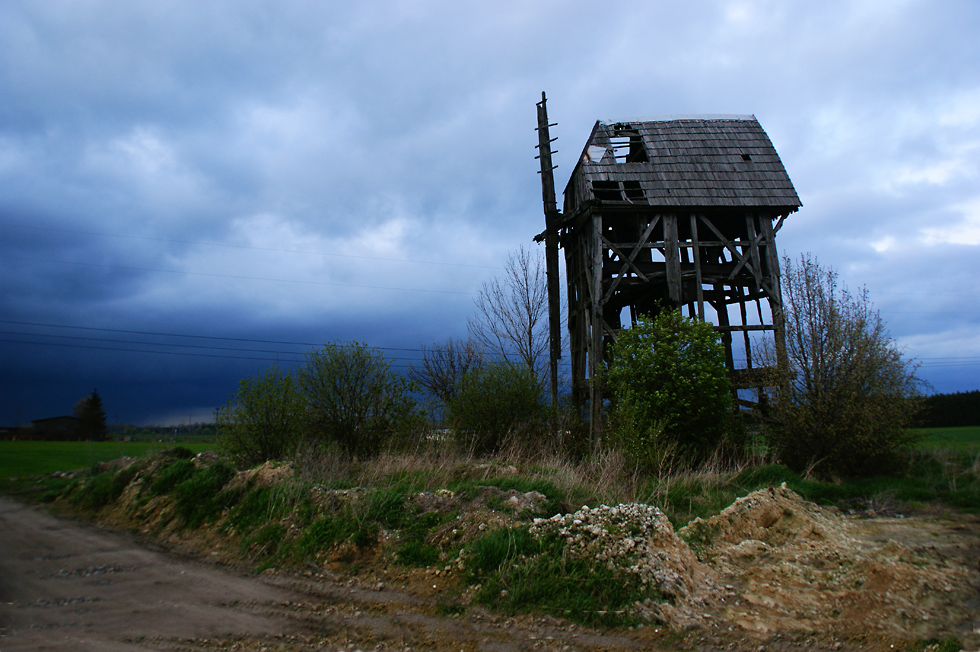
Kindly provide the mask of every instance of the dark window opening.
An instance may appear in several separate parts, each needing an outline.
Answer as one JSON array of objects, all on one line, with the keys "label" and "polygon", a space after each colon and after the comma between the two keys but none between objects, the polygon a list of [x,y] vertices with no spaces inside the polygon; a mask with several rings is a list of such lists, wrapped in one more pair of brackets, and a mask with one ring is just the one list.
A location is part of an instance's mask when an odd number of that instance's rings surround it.
[{"label": "dark window opening", "polygon": [[633,180],[624,180],[623,182],[613,181],[605,181],[597,180],[592,182],[592,189],[594,197],[598,200],[603,201],[614,201],[618,202],[627,201],[633,203],[646,203],[645,195],[639,181]]},{"label": "dark window opening", "polygon": [[592,188],[594,197],[598,200],[603,201],[623,201],[623,198],[619,182],[615,181],[603,181],[597,180],[592,182]]},{"label": "dark window opening", "polygon": [[624,180],[622,183],[625,196],[627,200],[635,203],[640,202],[645,202],[645,196],[639,181],[633,180]]}]

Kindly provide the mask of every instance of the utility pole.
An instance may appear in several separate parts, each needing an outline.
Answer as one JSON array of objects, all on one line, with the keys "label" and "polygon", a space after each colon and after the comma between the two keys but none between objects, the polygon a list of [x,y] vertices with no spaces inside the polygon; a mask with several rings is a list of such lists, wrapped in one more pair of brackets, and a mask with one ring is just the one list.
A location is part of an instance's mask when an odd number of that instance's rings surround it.
[{"label": "utility pole", "polygon": [[546,272],[549,310],[550,362],[551,396],[552,408],[556,410],[558,403],[558,361],[561,356],[560,291],[558,253],[559,243],[559,230],[558,223],[560,216],[556,203],[553,172],[551,142],[549,128],[557,125],[548,123],[546,96],[544,90],[537,106],[538,157],[540,164],[540,169],[546,229],[544,235],[546,250]]}]

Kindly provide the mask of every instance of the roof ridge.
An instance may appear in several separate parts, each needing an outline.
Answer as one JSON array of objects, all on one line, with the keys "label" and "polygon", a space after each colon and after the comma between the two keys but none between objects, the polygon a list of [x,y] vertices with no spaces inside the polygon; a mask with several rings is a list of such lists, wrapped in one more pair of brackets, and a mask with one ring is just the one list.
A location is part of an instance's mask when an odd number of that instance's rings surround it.
[{"label": "roof ridge", "polygon": [[598,120],[600,124],[607,126],[622,123],[653,122],[660,122],[686,120],[723,120],[746,121],[757,121],[756,115],[752,114],[747,115],[741,114],[678,114],[674,115],[670,115],[639,117],[614,120]]}]

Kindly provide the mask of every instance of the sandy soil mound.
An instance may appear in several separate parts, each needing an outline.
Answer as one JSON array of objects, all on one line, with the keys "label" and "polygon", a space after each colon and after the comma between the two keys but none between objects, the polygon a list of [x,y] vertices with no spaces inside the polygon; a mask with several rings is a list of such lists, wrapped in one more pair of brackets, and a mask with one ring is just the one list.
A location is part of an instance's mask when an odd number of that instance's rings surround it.
[{"label": "sandy soil mound", "polygon": [[894,636],[927,638],[937,632],[932,621],[938,613],[946,623],[940,629],[952,629],[963,638],[973,637],[974,620],[967,605],[977,604],[978,573],[930,547],[903,545],[901,519],[875,520],[880,527],[888,520],[895,535],[868,541],[865,521],[847,519],[807,502],[784,486],[753,492],[708,520],[697,519],[678,533],[690,542],[700,558],[715,574],[717,590],[705,595],[714,617],[758,633],[781,632],[817,633],[830,631],[860,633],[875,631]]}]

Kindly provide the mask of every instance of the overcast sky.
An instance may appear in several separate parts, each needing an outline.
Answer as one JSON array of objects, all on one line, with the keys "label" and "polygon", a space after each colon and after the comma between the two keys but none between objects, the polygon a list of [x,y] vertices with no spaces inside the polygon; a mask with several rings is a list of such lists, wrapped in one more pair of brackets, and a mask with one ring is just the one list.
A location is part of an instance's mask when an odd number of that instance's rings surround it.
[{"label": "overcast sky", "polygon": [[612,2],[495,1],[309,2],[247,0],[137,3],[102,0],[6,0],[0,11],[0,426],[69,413],[76,400],[98,386],[111,422],[155,423],[204,419],[236,389],[237,381],[277,360],[287,365],[314,344],[353,339],[386,348],[402,367],[420,346],[464,335],[476,293],[514,251],[544,228],[535,148],[535,101],[547,90],[561,190],[596,120],[672,114],[754,114],[771,138],[804,204],[778,234],[781,255],[814,254],[853,288],[865,285],[892,333],[937,392],[980,388],[980,4],[972,0]]}]

